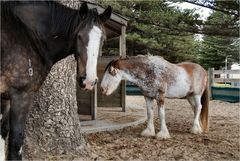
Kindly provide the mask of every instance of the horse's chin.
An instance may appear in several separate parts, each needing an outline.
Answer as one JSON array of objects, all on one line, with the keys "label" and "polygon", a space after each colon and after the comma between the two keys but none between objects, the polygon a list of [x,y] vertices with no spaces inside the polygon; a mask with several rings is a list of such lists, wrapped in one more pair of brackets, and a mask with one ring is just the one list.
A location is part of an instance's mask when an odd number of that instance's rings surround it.
[{"label": "horse's chin", "polygon": [[85,88],[82,88],[85,90],[92,91],[94,87],[94,86],[86,84]]},{"label": "horse's chin", "polygon": [[108,91],[104,94],[107,96],[111,95],[113,92],[114,91]]},{"label": "horse's chin", "polygon": [[102,94],[102,95],[106,96],[110,96],[108,95],[112,94],[107,91],[103,91]]}]

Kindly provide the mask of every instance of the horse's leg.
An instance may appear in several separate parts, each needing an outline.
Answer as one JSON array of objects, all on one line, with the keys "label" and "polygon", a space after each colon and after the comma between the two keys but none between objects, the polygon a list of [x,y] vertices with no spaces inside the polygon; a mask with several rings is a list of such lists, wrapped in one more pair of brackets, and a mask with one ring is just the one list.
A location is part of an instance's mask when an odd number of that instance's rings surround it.
[{"label": "horse's leg", "polygon": [[192,96],[188,96],[187,99],[191,106],[194,113],[194,117],[196,115],[195,112],[196,114],[195,105],[196,107],[195,101],[193,96],[191,95]]},{"label": "horse's leg", "polygon": [[160,120],[160,131],[161,132],[157,133],[156,138],[159,139],[166,139],[170,138],[170,135],[166,125],[165,118],[165,114],[164,99],[164,95],[162,94],[160,94],[160,98],[158,99],[157,100],[158,109],[158,113]]},{"label": "horse's leg", "polygon": [[12,92],[11,96],[11,100],[10,119],[10,130],[9,135],[8,154],[8,160],[21,160],[22,158],[22,148],[24,136],[24,132],[25,122],[28,111],[31,101],[32,95],[29,93],[25,92],[21,92],[16,90],[17,91]]},{"label": "horse's leg", "polygon": [[10,100],[7,98],[1,97],[1,116],[2,114],[1,119],[1,129],[0,134],[1,132],[0,141],[0,161],[4,161],[5,159],[5,143],[9,130],[9,114],[10,104]]},{"label": "horse's leg", "polygon": [[191,128],[191,132],[195,134],[201,134],[203,132],[201,127],[200,124],[200,115],[202,106],[201,103],[201,96],[199,95],[194,95],[189,98],[190,99],[192,103],[189,103],[193,105],[194,111],[194,116],[193,127]]},{"label": "horse's leg", "polygon": [[147,110],[147,127],[146,129],[142,131],[141,135],[144,136],[155,136],[155,132],[153,119],[154,115],[153,108],[153,99],[148,97],[144,97],[146,102]]}]

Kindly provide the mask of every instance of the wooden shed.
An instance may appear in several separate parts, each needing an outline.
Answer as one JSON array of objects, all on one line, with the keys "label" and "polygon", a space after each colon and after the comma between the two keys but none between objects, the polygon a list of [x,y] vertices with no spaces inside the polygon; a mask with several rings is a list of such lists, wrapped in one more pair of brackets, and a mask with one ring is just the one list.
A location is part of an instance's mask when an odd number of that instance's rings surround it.
[{"label": "wooden shed", "polygon": [[[99,58],[98,63],[97,72],[99,80],[93,91],[82,91],[78,85],[78,82],[77,85],[77,93],[78,113],[81,115],[91,116],[90,117],[86,117],[93,120],[97,118],[97,107],[121,107],[123,112],[125,112],[126,102],[125,104],[126,96],[126,85],[125,81],[122,81],[119,87],[113,94],[109,96],[105,96],[101,95],[99,86],[103,75],[104,74],[104,70],[107,64],[116,57],[110,56],[102,56],[101,52]],[[106,33],[107,35],[107,39],[111,39],[114,38],[119,37],[119,56],[125,57],[126,55],[126,30],[128,19],[118,14],[114,13],[112,13],[110,20],[107,21],[105,25]],[[104,8],[99,5],[91,3],[88,3],[89,8],[96,8],[100,14],[101,13],[105,10],[104,9]]]}]

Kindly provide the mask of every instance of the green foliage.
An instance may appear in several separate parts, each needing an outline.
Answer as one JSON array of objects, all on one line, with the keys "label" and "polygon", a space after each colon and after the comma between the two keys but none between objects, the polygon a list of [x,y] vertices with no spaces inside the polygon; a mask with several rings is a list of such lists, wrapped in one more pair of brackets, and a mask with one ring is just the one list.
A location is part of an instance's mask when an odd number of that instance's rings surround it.
[{"label": "green foliage", "polygon": [[[178,8],[171,6],[169,2],[165,0],[153,1],[142,1],[136,0],[134,1],[100,0],[99,3],[105,7],[109,5],[113,7],[114,12],[118,13],[129,18],[127,33],[127,55],[145,54],[150,53],[154,55],[160,55],[170,61],[175,63],[183,61],[190,61],[197,62],[203,65],[207,68],[212,67],[218,68],[223,65],[225,56],[228,54],[234,55],[231,57],[237,61],[238,50],[237,49],[237,45],[233,46],[231,45],[234,39],[239,36],[238,31],[238,26],[236,26],[236,21],[238,20],[234,14],[229,14],[218,11],[213,12],[206,22],[200,21],[200,16],[194,13],[194,10],[179,10]],[[237,14],[236,7],[232,7],[235,2],[231,2],[231,4],[226,4],[225,2],[221,2],[209,0],[188,0],[190,1],[204,4]],[[196,33],[205,34],[203,41],[196,40]],[[117,54],[118,49],[114,51],[112,45],[108,52],[116,51],[113,53]],[[114,47],[118,48],[118,45]]]},{"label": "green foliage", "polygon": [[[225,61],[226,56],[228,56],[231,63],[232,62],[239,62],[239,43],[234,45],[234,41],[235,43],[237,38],[233,37],[213,36],[206,36],[202,39],[205,40],[200,44],[199,61],[204,67],[213,67],[218,69],[219,68],[224,67],[225,63],[224,61]],[[229,15],[227,15],[221,12],[215,11],[208,18],[206,23],[211,24],[217,23],[222,25],[218,26],[214,26],[214,25],[210,26],[206,26],[207,30],[216,30],[216,27],[220,27],[224,28],[226,25],[233,24],[232,26],[237,26],[237,21],[233,21],[233,16]],[[221,28],[217,28],[220,29],[221,31]]]}]

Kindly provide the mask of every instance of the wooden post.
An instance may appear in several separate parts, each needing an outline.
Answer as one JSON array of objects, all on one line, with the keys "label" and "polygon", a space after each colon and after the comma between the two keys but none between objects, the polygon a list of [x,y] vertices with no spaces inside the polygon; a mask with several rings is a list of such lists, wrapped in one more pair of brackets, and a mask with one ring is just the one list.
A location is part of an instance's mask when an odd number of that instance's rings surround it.
[{"label": "wooden post", "polygon": [[208,87],[209,95],[209,99],[212,100],[212,90],[214,75],[213,74],[214,68],[209,68],[208,71]]},{"label": "wooden post", "polygon": [[[120,56],[124,58],[126,57],[126,26],[122,26],[121,29],[121,34],[119,42],[119,48]],[[126,82],[124,79],[121,83],[121,101],[122,111],[125,112],[126,112]]]},{"label": "wooden post", "polygon": [[125,59],[126,55],[126,26],[122,26],[121,29],[121,34],[119,43],[119,47],[120,51],[118,52],[120,52],[120,56],[124,57]]},{"label": "wooden post", "polygon": [[96,84],[93,90],[92,92],[91,90],[91,114],[92,120],[95,120],[97,117],[97,84]]},{"label": "wooden post", "polygon": [[124,80],[122,80],[121,85],[122,83],[121,92],[121,100],[122,112],[126,112],[126,81]]}]

